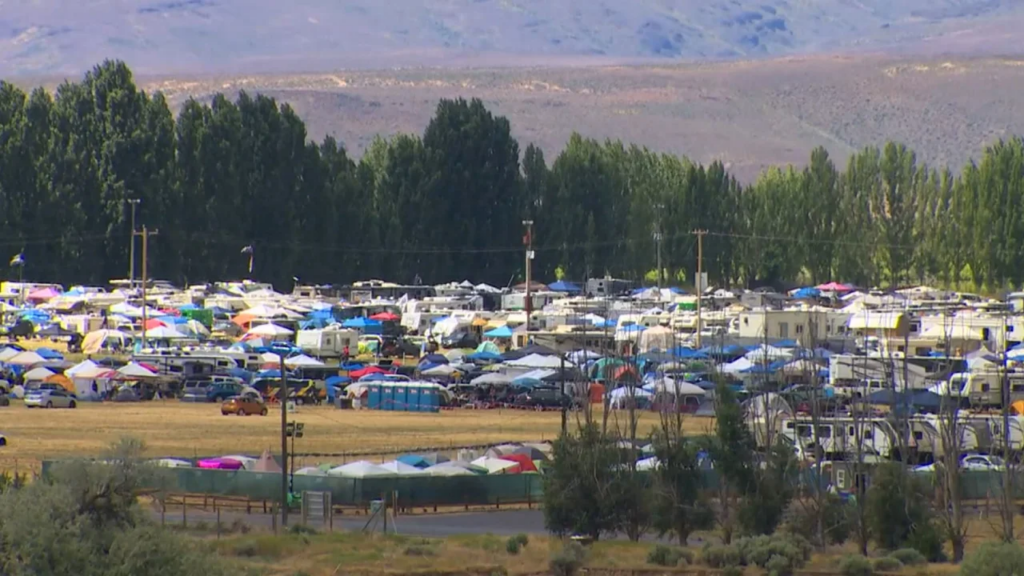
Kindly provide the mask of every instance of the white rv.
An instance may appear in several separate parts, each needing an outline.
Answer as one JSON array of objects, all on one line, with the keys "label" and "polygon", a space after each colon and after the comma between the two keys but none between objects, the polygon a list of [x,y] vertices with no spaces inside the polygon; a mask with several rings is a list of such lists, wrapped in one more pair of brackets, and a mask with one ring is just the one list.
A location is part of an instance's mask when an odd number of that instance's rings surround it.
[{"label": "white rv", "polygon": [[354,330],[332,327],[328,327],[323,329],[305,330],[298,331],[296,345],[306,353],[319,358],[340,358],[347,346],[351,354],[356,355],[358,348],[359,333]]}]

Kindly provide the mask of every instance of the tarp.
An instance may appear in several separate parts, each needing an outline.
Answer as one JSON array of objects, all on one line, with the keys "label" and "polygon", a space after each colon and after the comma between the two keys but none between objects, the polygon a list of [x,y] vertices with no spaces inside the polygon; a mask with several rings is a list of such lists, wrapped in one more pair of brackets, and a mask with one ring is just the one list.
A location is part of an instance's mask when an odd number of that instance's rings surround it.
[{"label": "tarp", "polygon": [[560,368],[563,364],[563,360],[555,356],[545,356],[537,354],[532,354],[506,363],[510,366],[535,369],[540,368]]},{"label": "tarp", "polygon": [[396,321],[400,319],[400,317],[394,313],[385,311],[385,312],[378,313],[371,316],[370,315],[370,319],[383,322],[386,321]]},{"label": "tarp", "polygon": [[511,338],[514,332],[506,325],[488,331],[483,333],[483,336],[489,338]]},{"label": "tarp", "polygon": [[576,293],[581,292],[581,289],[575,284],[571,282],[563,281],[558,281],[547,286],[549,289],[555,292]]}]

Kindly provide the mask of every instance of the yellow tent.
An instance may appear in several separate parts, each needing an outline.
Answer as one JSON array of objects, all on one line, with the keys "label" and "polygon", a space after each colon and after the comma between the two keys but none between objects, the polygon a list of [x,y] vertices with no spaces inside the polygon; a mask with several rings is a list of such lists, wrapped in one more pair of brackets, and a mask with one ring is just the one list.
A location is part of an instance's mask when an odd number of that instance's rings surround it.
[{"label": "yellow tent", "polygon": [[53,383],[58,384],[67,390],[71,392],[75,391],[74,385],[70,379],[63,374],[55,374],[44,379],[44,383]]}]

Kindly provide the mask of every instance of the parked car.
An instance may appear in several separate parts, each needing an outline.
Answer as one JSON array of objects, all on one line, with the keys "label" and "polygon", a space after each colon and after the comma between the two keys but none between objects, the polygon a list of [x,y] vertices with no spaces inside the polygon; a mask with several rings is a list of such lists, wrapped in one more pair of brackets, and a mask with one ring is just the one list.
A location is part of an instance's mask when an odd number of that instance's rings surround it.
[{"label": "parked car", "polygon": [[254,394],[247,394],[230,398],[224,401],[221,406],[221,411],[222,415],[226,415],[235,414],[241,416],[258,414],[265,417],[268,413],[268,409],[262,398]]},{"label": "parked car", "polygon": [[561,409],[563,406],[567,408],[571,408],[571,400],[569,396],[563,393],[557,388],[538,387],[519,395],[515,398],[514,405],[521,407],[539,409]]},{"label": "parked car", "polygon": [[7,439],[5,435],[1,434],[0,435],[0,447],[3,447],[7,445]]},{"label": "parked car", "polygon": [[186,388],[180,401],[187,402],[222,402],[227,399],[240,394],[244,387],[243,385],[234,381],[226,382],[214,382],[204,386],[195,386]]},{"label": "parked car", "polygon": [[35,388],[26,392],[24,400],[25,406],[29,408],[37,407],[50,408],[68,408],[73,409],[77,407],[77,399],[76,395],[63,389]]}]

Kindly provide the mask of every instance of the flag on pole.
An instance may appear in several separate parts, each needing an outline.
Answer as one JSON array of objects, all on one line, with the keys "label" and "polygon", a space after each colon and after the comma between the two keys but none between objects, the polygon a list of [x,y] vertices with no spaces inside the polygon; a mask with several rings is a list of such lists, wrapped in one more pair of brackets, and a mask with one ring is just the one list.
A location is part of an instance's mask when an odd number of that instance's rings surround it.
[{"label": "flag on pole", "polygon": [[19,266],[23,266],[25,262],[23,255],[23,253],[19,253],[13,257],[10,261],[10,266],[15,267]]}]

